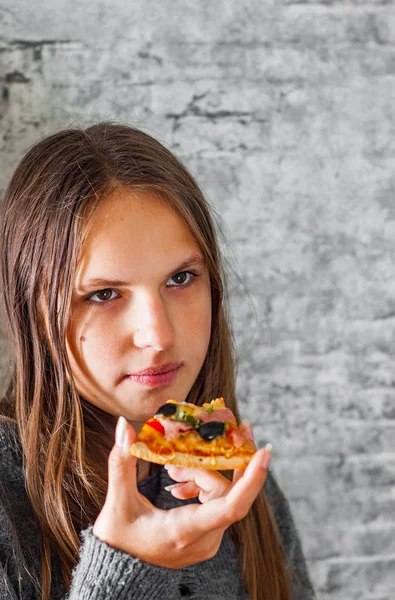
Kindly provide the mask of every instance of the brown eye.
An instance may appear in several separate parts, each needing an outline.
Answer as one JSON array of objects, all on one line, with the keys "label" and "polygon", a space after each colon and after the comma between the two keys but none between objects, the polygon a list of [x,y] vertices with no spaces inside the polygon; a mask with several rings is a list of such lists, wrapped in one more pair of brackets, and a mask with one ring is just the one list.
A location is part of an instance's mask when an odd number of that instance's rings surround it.
[{"label": "brown eye", "polygon": [[194,276],[192,273],[185,271],[184,272],[180,272],[171,277],[171,278],[168,283],[169,286],[172,287],[182,286],[186,284],[191,283],[190,282]]},{"label": "brown eye", "polygon": [[96,294],[99,300],[100,299],[102,301],[108,300],[111,298],[112,294],[112,290],[110,289],[104,289],[106,290],[102,290]]},{"label": "brown eye", "polygon": [[94,293],[89,298],[90,301],[98,303],[103,303],[113,299],[117,297],[117,292],[111,288],[107,288]]},{"label": "brown eye", "polygon": [[178,284],[184,284],[187,279],[187,274],[186,272],[183,272],[176,274],[173,278],[173,280]]}]

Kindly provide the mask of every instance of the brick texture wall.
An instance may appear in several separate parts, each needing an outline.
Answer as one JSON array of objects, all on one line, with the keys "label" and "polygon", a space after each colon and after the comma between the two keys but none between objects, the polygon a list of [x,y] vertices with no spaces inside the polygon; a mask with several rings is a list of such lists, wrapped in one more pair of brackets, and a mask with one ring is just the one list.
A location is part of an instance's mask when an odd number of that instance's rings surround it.
[{"label": "brick texture wall", "polygon": [[[45,134],[66,125],[111,117],[140,126],[172,148],[194,173],[217,212],[228,242],[222,243],[231,269],[232,310],[239,357],[239,388],[242,413],[252,415],[258,441],[271,440],[274,446],[273,468],[292,505],[319,598],[323,600],[389,600],[395,598],[395,166],[395,5],[389,0],[325,0],[321,2],[282,0],[160,0],[97,0],[93,2],[70,0],[0,0],[0,184],[1,190],[24,149]],[[7,346],[4,335],[0,339],[0,366],[2,386],[7,378]]]}]

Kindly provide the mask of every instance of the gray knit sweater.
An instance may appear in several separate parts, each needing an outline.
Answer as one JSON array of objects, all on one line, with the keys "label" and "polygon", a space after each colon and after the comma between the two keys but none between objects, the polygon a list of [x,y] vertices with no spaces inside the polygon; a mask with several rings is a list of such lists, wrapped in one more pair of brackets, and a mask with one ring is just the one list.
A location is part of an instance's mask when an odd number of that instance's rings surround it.
[{"label": "gray knit sweater", "polygon": [[[56,556],[53,556],[51,600],[152,600],[211,599],[215,600],[248,599],[241,576],[241,568],[237,550],[229,534],[225,532],[219,551],[214,558],[179,570],[172,570],[151,565],[107,545],[94,536],[91,526],[81,533],[82,542],[79,561],[73,572],[71,589],[67,591],[63,582]],[[0,420],[0,600],[40,600],[41,596],[39,590],[41,534],[34,512],[25,491],[20,447],[13,434],[15,430],[13,426]],[[309,580],[299,540],[286,500],[271,474],[264,486],[271,502],[290,567],[296,580],[293,584],[293,598],[300,600],[313,600],[315,596]],[[138,488],[149,500],[162,509],[170,509],[182,503],[163,489],[172,482],[164,468],[140,483]]]}]

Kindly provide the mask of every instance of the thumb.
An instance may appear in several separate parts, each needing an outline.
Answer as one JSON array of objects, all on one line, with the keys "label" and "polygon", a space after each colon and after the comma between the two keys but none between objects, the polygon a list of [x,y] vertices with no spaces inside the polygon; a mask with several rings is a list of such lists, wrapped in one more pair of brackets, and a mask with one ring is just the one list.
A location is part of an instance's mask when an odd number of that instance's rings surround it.
[{"label": "thumb", "polygon": [[120,506],[129,505],[131,498],[137,494],[137,478],[136,469],[137,459],[130,454],[130,447],[134,442],[136,438],[136,434],[133,428],[122,415],[118,420],[115,435],[115,443],[109,455],[108,464],[108,486],[107,501],[113,499]]}]

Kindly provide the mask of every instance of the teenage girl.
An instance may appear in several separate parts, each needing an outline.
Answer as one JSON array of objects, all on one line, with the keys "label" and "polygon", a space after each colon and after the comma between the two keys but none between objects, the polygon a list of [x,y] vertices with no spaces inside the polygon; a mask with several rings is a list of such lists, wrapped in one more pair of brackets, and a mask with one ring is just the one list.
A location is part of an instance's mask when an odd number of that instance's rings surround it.
[{"label": "teenage girl", "polygon": [[221,262],[213,221],[199,187],[182,164],[156,140],[138,129],[102,122],[83,130],[63,130],[34,145],[18,166],[5,193],[1,225],[1,286],[14,360],[13,373],[7,393],[0,404],[0,592],[1,600],[111,599],[172,600],[184,597],[197,599],[306,600],[314,597],[288,504],[268,469],[271,448],[258,450],[247,469],[221,473],[197,469],[163,468],[136,460],[128,451],[140,427],[168,398],[200,404],[221,396],[239,419],[235,395],[235,373]]}]

